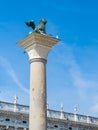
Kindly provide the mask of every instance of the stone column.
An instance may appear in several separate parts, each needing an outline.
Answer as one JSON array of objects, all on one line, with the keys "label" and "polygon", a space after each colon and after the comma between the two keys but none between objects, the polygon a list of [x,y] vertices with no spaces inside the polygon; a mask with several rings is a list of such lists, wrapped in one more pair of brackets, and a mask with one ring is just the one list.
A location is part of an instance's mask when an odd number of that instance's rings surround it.
[{"label": "stone column", "polygon": [[41,34],[37,33],[32,33],[17,43],[20,46],[24,48],[27,53],[29,57],[30,65],[30,107],[29,124],[29,130],[46,130],[47,128],[47,109],[46,102],[47,98],[46,91],[46,63],[48,54],[52,46],[56,44],[59,40],[59,39],[51,37],[50,35]]}]

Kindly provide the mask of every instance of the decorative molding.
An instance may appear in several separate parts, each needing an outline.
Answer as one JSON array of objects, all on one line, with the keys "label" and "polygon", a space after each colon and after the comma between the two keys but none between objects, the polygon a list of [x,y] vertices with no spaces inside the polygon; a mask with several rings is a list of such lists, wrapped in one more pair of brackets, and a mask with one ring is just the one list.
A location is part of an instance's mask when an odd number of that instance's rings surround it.
[{"label": "decorative molding", "polygon": [[[84,127],[85,129],[86,130],[89,128],[89,130],[91,130],[91,127],[94,130],[98,130],[98,122],[97,124],[98,118],[90,117],[82,115],[77,114],[77,121],[75,121],[74,117],[74,113],[69,113],[63,112],[65,118],[61,119],[60,120],[61,112],[62,111],[57,111],[48,109],[48,114],[47,112],[48,116],[47,119],[48,125],[47,123],[47,128],[50,130],[53,128],[54,130],[56,129],[64,129],[68,126],[66,125],[73,127],[73,129],[77,128],[81,128],[79,130],[83,129]],[[13,103],[0,102],[0,106],[3,106],[1,107],[0,108],[0,130],[1,130],[1,127],[7,128],[4,126],[9,126],[13,128],[12,130],[15,128],[13,127],[21,128],[19,127],[24,128],[28,128],[29,120],[29,106],[21,105],[17,104],[17,107],[18,111],[14,112],[14,109],[10,109],[10,107],[13,108],[14,108],[14,103],[12,104]],[[7,105],[10,106],[8,108],[7,106]],[[27,110],[28,108],[28,112],[27,114]],[[68,117],[68,121],[67,119],[66,117]],[[89,117],[89,121],[87,120]],[[25,109],[24,110],[24,111],[21,110]],[[9,109],[5,109],[7,108]],[[58,125],[58,128],[57,127]]]},{"label": "decorative molding", "polygon": [[60,39],[52,37],[52,36],[44,34],[39,34],[34,32],[28,35],[23,39],[16,43],[18,44],[18,45],[23,47],[25,49],[34,44],[39,44],[44,46],[51,47],[55,45],[56,43],[60,41]]}]

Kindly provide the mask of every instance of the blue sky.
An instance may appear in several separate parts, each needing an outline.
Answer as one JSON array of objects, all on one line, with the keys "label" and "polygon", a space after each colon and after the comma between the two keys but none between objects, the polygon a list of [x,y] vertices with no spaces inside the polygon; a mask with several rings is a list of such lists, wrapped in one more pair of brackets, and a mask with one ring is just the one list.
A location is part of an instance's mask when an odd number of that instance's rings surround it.
[{"label": "blue sky", "polygon": [[16,46],[16,42],[25,37],[31,30],[31,29],[27,27],[23,22],[33,19],[35,22],[37,24],[41,18],[46,18],[48,22],[46,26],[47,28],[47,34],[51,34],[55,37],[58,35],[61,40],[58,44],[54,46],[48,56],[47,69],[47,99],[49,104],[49,108],[52,109],[60,110],[60,104],[63,103],[64,111],[71,112],[76,104],[78,108],[78,113],[95,116],[98,116],[98,55],[98,9],[97,4],[98,6],[98,0],[79,0],[81,1],[75,0],[45,0],[41,1],[37,0],[35,1],[31,0],[25,1],[2,0],[0,3],[0,64],[0,100],[13,102],[13,98],[16,93],[19,99],[18,102],[24,104],[29,105],[29,74],[30,70],[29,64],[28,57],[24,50],[17,45]]}]

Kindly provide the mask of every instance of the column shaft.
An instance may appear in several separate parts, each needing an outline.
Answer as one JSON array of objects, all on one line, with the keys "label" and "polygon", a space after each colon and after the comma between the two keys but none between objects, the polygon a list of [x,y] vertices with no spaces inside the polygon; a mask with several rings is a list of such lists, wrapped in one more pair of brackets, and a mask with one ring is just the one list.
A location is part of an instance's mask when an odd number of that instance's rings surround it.
[{"label": "column shaft", "polygon": [[31,61],[30,68],[30,108],[29,127],[30,130],[46,130],[47,128],[47,117],[46,102],[46,61],[43,59],[33,59],[33,61]]},{"label": "column shaft", "polygon": [[53,45],[54,46],[58,41],[59,43],[59,39],[46,34],[42,34],[34,32],[32,33],[24,38],[25,39],[20,40],[17,44],[23,48],[25,49],[25,50],[28,54],[30,62],[30,109],[29,126],[29,130],[46,130],[47,128],[47,115],[46,98],[46,60],[49,52]]}]

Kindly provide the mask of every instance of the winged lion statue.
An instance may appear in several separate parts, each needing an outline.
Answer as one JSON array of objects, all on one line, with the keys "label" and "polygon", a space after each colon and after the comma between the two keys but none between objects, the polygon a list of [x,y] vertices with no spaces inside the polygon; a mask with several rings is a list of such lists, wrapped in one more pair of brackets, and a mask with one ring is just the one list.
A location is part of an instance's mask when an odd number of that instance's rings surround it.
[{"label": "winged lion statue", "polygon": [[42,18],[37,26],[35,26],[35,24],[33,20],[31,20],[27,22],[24,23],[27,25],[27,26],[32,28],[34,33],[35,32],[42,34],[46,34],[46,29],[45,24],[48,22],[43,18]]}]

